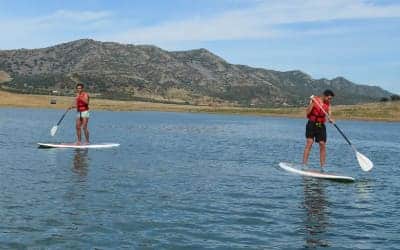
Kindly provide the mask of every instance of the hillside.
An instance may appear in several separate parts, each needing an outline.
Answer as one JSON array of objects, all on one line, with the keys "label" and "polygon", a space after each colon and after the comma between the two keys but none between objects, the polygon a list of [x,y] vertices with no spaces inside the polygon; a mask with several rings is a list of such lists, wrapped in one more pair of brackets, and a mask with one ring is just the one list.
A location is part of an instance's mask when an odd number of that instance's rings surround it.
[{"label": "hillside", "polygon": [[337,93],[336,104],[349,104],[373,102],[392,94],[378,87],[354,84],[341,76],[331,80],[323,79],[313,79],[308,75],[300,71],[292,71],[282,72],[231,64],[219,57],[204,49],[174,52],[169,52],[153,46],[139,45],[127,45],[83,39],[46,48],[29,50],[25,49],[0,51],[0,85],[3,90],[23,93],[38,94],[47,94],[55,91],[61,95],[72,95],[76,82],[84,82],[92,96],[115,99],[199,105],[210,104],[215,105],[251,107],[300,106],[305,104],[311,94],[319,93],[328,87]]}]

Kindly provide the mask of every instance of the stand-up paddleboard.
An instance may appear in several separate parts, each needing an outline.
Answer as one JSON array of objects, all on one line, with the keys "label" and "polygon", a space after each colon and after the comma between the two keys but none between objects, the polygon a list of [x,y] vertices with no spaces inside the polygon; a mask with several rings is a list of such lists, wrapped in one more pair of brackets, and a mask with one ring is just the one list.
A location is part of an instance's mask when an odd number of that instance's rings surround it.
[{"label": "stand-up paddleboard", "polygon": [[41,148],[66,148],[85,149],[93,149],[110,148],[117,147],[121,144],[114,143],[110,143],[90,144],[84,144],[78,145],[74,143],[38,143],[40,149]]},{"label": "stand-up paddleboard", "polygon": [[355,179],[351,177],[325,173],[320,172],[316,171],[306,170],[302,170],[298,169],[298,165],[290,163],[281,162],[279,165],[281,168],[289,172],[305,176],[317,178],[333,180],[334,181],[351,182],[355,181]]}]

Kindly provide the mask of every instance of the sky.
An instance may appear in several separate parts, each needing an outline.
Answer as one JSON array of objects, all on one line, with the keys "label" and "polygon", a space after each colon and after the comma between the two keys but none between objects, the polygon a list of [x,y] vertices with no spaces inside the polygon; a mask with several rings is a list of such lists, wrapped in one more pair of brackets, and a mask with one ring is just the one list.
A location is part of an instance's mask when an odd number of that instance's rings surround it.
[{"label": "sky", "polygon": [[378,86],[400,95],[400,0],[145,0],[115,0],[111,1],[99,0],[40,0],[0,0],[0,28],[2,35],[0,39],[0,50],[26,48],[41,48],[84,38],[128,44],[151,44],[170,51],[204,48],[221,57],[230,63],[283,71],[294,70],[301,70],[316,79],[323,78],[331,79],[341,75],[354,83]]}]

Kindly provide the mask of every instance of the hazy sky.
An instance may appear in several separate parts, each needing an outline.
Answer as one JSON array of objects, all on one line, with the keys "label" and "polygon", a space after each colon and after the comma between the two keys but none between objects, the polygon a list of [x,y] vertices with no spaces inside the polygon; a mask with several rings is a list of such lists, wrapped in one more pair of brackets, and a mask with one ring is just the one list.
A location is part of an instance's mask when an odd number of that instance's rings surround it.
[{"label": "hazy sky", "polygon": [[205,48],[234,64],[242,64],[284,71],[297,69],[309,74],[314,78],[331,78],[342,76],[356,83],[380,86],[385,89],[400,94],[400,0],[312,0],[146,0],[128,1],[72,0],[10,1],[0,0],[0,49],[38,48],[83,38],[134,44],[152,44],[167,50],[181,50]]}]

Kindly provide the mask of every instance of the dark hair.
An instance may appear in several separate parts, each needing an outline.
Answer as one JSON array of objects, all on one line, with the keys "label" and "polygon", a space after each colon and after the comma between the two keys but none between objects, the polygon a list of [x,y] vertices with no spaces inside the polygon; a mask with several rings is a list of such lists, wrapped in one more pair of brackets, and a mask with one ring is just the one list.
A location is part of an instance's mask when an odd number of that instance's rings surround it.
[{"label": "dark hair", "polygon": [[329,89],[328,89],[324,91],[323,94],[325,96],[330,96],[334,97],[335,95],[333,91]]},{"label": "dark hair", "polygon": [[76,83],[76,88],[80,86],[81,88],[82,86],[82,90],[84,88],[84,84],[80,83],[78,83],[77,85]]}]

